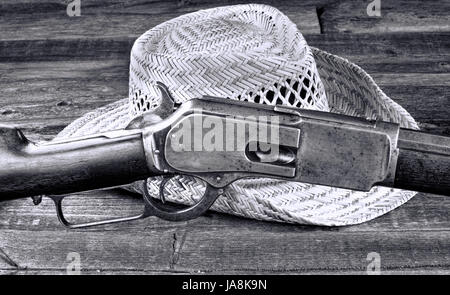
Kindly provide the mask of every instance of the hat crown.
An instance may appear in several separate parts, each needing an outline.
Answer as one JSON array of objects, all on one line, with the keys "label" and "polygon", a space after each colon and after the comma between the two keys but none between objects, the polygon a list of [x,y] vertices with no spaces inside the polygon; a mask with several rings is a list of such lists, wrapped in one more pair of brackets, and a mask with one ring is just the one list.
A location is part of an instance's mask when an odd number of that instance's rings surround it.
[{"label": "hat crown", "polygon": [[246,24],[235,20],[219,19],[213,19],[211,20],[204,20],[197,23],[184,25],[174,29],[162,39],[160,43],[154,48],[154,52],[173,55],[186,55],[191,54],[195,55],[199,54],[203,56],[225,54],[235,52],[245,52],[252,51],[267,52],[271,45],[270,36],[267,32],[252,24]]},{"label": "hat crown", "polygon": [[157,80],[166,84],[177,102],[182,102],[190,99],[207,95],[267,104],[279,104],[328,111],[328,106],[323,85],[318,74],[312,53],[305,40],[294,23],[278,10],[269,6],[254,4],[222,7],[199,11],[181,16],[161,24],[148,31],[136,40],[131,53],[130,72],[130,105],[132,114],[137,115],[158,106],[159,94],[154,85]]}]

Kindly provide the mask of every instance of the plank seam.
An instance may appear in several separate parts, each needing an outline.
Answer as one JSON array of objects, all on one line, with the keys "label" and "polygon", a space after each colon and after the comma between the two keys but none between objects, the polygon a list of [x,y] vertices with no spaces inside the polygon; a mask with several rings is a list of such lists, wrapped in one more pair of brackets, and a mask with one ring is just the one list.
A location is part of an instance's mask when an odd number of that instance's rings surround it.
[{"label": "plank seam", "polygon": [[319,33],[322,34],[324,33],[323,24],[323,20],[322,16],[324,12],[325,7],[316,7],[316,12],[318,20],[319,28]]},{"label": "plank seam", "polygon": [[18,263],[15,262],[12,258],[7,255],[5,251],[1,248],[0,249],[0,258],[9,265],[15,267],[17,269],[21,269],[21,268]]}]

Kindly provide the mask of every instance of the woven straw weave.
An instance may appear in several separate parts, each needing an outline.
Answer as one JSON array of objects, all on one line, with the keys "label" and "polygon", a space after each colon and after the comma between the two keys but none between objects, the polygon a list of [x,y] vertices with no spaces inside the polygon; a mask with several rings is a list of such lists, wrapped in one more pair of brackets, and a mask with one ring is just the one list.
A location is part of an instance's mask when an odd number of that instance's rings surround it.
[{"label": "woven straw weave", "polygon": [[137,115],[156,106],[159,95],[153,86],[156,81],[160,81],[167,85],[176,101],[180,103],[193,98],[208,95],[267,104],[280,104],[326,111],[328,107],[323,87],[319,78],[312,53],[305,40],[291,21],[279,11],[271,7],[258,5],[246,5],[244,6],[230,6],[225,9],[211,9],[185,15],[159,25],[145,33],[135,41],[132,51],[130,65],[130,102],[132,115]]},{"label": "woven straw weave", "polygon": [[[214,8],[185,15],[159,25],[145,33],[137,39],[132,49],[130,67],[130,97],[89,113],[74,122],[61,132],[58,137],[77,136],[124,128],[132,118],[159,105],[159,95],[153,86],[155,81],[161,81],[167,85],[178,103],[204,95],[210,95],[267,104],[281,104],[304,108],[328,111],[367,118],[398,122],[402,127],[417,128],[416,123],[408,113],[384,94],[367,73],[347,60],[314,48],[310,48],[296,26],[278,10],[268,6],[252,4]],[[227,187],[224,195],[219,197],[211,209],[217,211],[256,219],[294,223],[328,225],[344,225],[360,223],[381,215],[404,203],[413,196],[414,192],[378,187],[373,188],[370,192],[359,192],[329,187],[262,178],[255,178],[238,181]],[[186,204],[193,204],[203,192],[204,184],[192,177],[178,176],[166,186],[166,198],[170,201]],[[159,189],[160,176],[148,180],[148,190],[157,197]],[[127,188],[143,193],[143,181],[132,184]]]}]

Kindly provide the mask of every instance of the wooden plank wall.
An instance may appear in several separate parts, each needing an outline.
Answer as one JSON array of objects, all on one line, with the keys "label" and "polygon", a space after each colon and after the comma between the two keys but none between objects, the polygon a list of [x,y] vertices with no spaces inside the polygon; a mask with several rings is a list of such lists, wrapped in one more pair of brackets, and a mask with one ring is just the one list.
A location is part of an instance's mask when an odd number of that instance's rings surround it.
[{"label": "wooden plank wall", "polygon": [[[380,253],[383,273],[450,273],[449,220],[450,199],[438,195],[419,194],[407,204],[373,221],[356,226],[335,228],[288,225],[256,221],[213,213],[190,222],[172,223],[152,218],[141,221],[86,230],[64,230],[57,222],[51,202],[46,198],[41,206],[34,207],[28,199],[0,203],[0,273],[40,274],[45,273],[65,273],[67,253],[80,252],[83,273],[347,273],[365,273],[367,253],[374,251]],[[184,13],[220,5],[242,3],[247,1],[151,1],[137,0],[127,1],[81,0],[81,17],[68,17],[66,13],[67,0],[3,0],[0,5],[0,122],[19,126],[33,140],[49,139],[76,118],[91,110],[127,96],[129,53],[134,40],[146,30],[164,21]],[[449,97],[450,39],[449,1],[381,1],[381,17],[370,17],[365,13],[368,1],[305,1],[257,1],[275,6],[288,15],[299,27],[310,45],[347,58],[366,69],[389,96],[407,109],[420,124],[421,128],[437,134],[450,135]],[[71,216],[97,216],[99,206],[105,212],[116,214],[128,213],[139,209],[140,200],[131,194],[115,190],[81,194],[68,205]],[[93,207],[87,206],[87,199],[95,196],[98,203]]]}]

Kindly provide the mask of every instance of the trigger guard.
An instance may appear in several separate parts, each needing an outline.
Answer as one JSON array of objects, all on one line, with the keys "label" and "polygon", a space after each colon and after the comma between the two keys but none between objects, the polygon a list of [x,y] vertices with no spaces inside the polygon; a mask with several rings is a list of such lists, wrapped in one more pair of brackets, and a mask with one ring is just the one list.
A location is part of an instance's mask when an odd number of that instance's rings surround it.
[{"label": "trigger guard", "polygon": [[[146,203],[145,209],[147,214],[158,217],[165,220],[172,221],[185,221],[189,220],[194,219],[204,214],[213,204],[220,195],[223,194],[223,189],[214,187],[207,183],[205,191],[200,201],[194,205],[183,209],[175,210],[169,205],[164,203],[160,203],[154,198],[153,198],[148,190],[147,184],[148,178],[144,183],[144,199]],[[165,188],[161,185],[160,192],[160,196],[164,193],[161,191]]]},{"label": "trigger guard", "polygon": [[47,195],[55,204],[57,216],[61,224],[70,229],[85,228],[94,226],[110,224],[122,222],[135,220],[142,219],[149,217],[145,209],[142,213],[137,215],[124,217],[114,218],[96,221],[87,222],[79,223],[72,223],[67,220],[64,214],[62,206],[62,201],[67,196],[63,195]]}]

